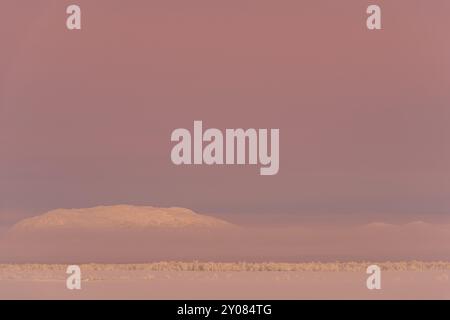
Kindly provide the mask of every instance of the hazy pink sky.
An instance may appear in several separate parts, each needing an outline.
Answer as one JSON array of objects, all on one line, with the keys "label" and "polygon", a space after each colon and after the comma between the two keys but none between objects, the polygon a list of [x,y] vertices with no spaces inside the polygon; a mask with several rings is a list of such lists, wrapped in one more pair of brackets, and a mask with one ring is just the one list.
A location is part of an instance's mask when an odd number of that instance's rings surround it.
[{"label": "hazy pink sky", "polygon": [[[0,211],[3,216],[21,213],[31,214],[59,207],[81,207],[122,203],[188,207],[202,212],[233,213],[321,213],[446,214],[450,212],[450,65],[450,4],[449,0],[343,1],[190,0],[128,1],[102,0],[55,1],[2,0],[0,6]],[[193,120],[203,120],[204,126],[220,128],[280,128],[280,173],[275,176],[260,176],[257,167],[222,166],[176,167],[170,161],[170,133],[176,128],[192,128]],[[371,32],[365,28],[366,7],[373,2],[382,6],[383,31]],[[65,7],[74,2],[82,7],[82,31],[68,31],[65,27]]]}]

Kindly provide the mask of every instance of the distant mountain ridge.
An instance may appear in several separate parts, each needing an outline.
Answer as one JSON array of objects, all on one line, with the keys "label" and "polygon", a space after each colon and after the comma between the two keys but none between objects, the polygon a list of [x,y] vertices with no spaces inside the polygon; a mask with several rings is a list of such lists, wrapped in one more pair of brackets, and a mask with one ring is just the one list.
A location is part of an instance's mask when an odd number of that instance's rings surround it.
[{"label": "distant mountain ridge", "polygon": [[111,206],[98,206],[89,208],[73,209],[58,209],[50,211],[41,215],[21,220],[13,226],[11,231],[28,231],[48,229],[134,229],[157,228],[187,228],[194,227],[209,228],[228,227],[233,226],[232,224],[220,219],[196,213],[190,209],[174,207],[168,208],[162,208],[147,206],[119,205]]}]

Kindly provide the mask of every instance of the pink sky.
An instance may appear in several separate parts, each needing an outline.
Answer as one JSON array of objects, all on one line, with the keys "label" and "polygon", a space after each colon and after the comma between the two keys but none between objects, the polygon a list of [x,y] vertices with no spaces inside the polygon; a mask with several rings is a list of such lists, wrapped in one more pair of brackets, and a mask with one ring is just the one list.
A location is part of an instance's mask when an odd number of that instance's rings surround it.
[{"label": "pink sky", "polygon": [[[65,28],[65,7],[74,1],[42,1],[3,0],[0,9],[0,213],[5,221],[59,207],[81,207],[122,203],[188,207],[201,212],[226,213],[272,213],[295,214],[348,213],[352,215],[448,215],[450,206],[450,40],[448,36],[450,4],[447,0],[423,1],[273,1],[228,0],[224,1],[117,1],[113,0],[75,1],[82,7],[83,31],[68,32]],[[224,128],[280,128],[280,170],[277,176],[259,176],[257,167],[175,167],[170,160],[170,133],[177,128],[192,128],[193,120],[202,120],[206,127]],[[365,27],[365,8],[373,2],[382,6],[383,31],[369,32]]]}]

